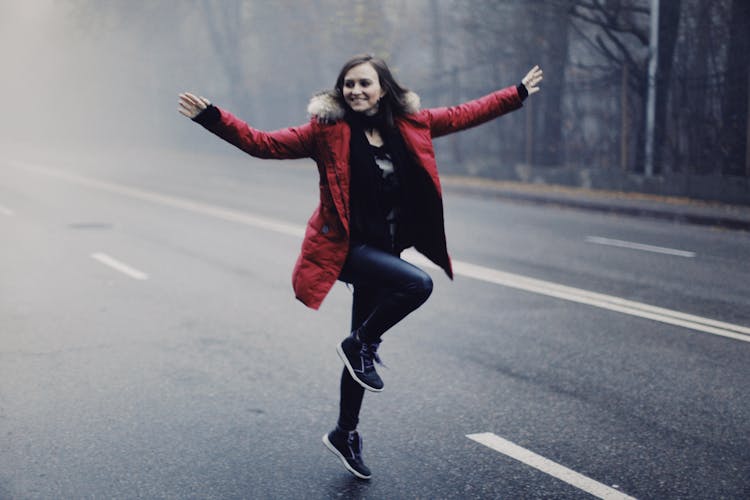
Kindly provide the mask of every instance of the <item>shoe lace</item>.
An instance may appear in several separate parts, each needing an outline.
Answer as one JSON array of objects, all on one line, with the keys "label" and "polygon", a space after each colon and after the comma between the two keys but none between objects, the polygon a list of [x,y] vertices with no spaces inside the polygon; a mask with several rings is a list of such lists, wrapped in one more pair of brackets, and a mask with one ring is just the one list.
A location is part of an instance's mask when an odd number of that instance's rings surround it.
[{"label": "shoe lace", "polygon": [[379,348],[380,341],[372,343],[367,343],[363,342],[361,348],[360,352],[363,358],[365,363],[365,367],[373,367],[373,360],[379,364],[385,366],[377,352],[378,346]]}]

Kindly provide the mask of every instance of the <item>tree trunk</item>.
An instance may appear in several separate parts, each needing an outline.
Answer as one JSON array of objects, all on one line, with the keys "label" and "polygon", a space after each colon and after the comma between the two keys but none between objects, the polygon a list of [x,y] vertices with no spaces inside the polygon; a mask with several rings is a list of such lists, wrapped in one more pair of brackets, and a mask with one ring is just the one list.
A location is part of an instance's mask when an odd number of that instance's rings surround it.
[{"label": "tree trunk", "polygon": [[744,164],[747,162],[749,134],[748,114],[750,105],[748,101],[750,65],[750,29],[748,29],[748,20],[750,20],[750,2],[746,0],[733,0],[731,9],[730,22],[730,37],[727,61],[727,71],[724,83],[722,110],[724,121],[724,129],[721,135],[725,154],[723,165],[723,173],[730,175],[750,175],[749,167]]},{"label": "tree trunk", "polygon": [[658,57],[659,65],[656,77],[656,89],[654,143],[654,174],[663,172],[664,154],[667,125],[667,105],[673,65],[675,48],[678,34],[682,0],[662,0],[659,6],[659,40]]},{"label": "tree trunk", "polygon": [[629,127],[628,110],[628,64],[622,64],[621,83],[620,115],[621,120],[620,133],[620,168],[622,172],[626,172],[628,169],[628,150],[629,142],[628,131]]},{"label": "tree trunk", "polygon": [[539,16],[545,38],[546,48],[541,66],[545,75],[545,82],[542,86],[543,91],[531,98],[536,100],[537,107],[545,118],[537,123],[534,156],[534,163],[541,165],[561,165],[565,162],[562,132],[562,107],[566,66],[568,61],[568,44],[569,19],[567,15],[568,7],[563,4],[556,7],[550,7],[547,15]]}]

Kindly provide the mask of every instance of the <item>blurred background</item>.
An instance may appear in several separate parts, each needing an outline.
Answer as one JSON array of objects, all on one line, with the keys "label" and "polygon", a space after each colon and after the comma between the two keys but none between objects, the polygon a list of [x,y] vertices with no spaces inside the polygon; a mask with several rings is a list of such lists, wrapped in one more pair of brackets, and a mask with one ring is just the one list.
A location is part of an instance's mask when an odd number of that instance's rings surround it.
[{"label": "blurred background", "polygon": [[186,89],[205,96],[259,128],[273,129],[305,122],[306,102],[314,92],[332,87],[341,64],[355,53],[370,52],[385,58],[403,84],[420,94],[425,108],[457,103],[518,82],[534,63],[545,69],[544,91],[529,100],[523,113],[438,142],[442,173],[465,174],[489,178],[674,195],[750,205],[750,158],[748,110],[750,99],[750,3],[746,0],[382,0],[226,0],[222,1],[4,0],[0,4],[0,50],[4,68],[0,84],[4,112],[0,133],[5,150],[128,150],[131,155],[160,149],[226,152],[227,146],[202,133],[176,113],[177,94]]}]

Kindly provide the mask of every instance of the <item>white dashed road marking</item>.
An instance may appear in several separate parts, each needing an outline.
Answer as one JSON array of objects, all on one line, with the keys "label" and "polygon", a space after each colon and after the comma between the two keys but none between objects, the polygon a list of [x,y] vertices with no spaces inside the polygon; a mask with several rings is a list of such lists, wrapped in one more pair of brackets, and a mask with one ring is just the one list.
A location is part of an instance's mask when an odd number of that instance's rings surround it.
[{"label": "white dashed road marking", "polygon": [[136,280],[147,280],[149,275],[132,267],[104,253],[94,253],[90,256],[99,262],[112,268]]},{"label": "white dashed road marking", "polygon": [[468,434],[466,437],[481,444],[543,472],[567,483],[600,499],[622,500],[634,498],[565,467],[496,435],[491,433]]},{"label": "white dashed road marking", "polygon": [[592,243],[603,245],[644,251],[688,258],[692,258],[696,256],[696,252],[675,249],[638,243],[615,239],[606,238],[597,236],[587,236],[585,241]]}]

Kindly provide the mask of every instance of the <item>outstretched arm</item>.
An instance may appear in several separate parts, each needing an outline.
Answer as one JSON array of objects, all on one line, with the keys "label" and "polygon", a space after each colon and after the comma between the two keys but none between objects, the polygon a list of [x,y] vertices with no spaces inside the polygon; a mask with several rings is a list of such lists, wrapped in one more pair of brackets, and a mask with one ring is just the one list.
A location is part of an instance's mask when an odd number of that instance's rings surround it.
[{"label": "outstretched arm", "polygon": [[534,66],[522,80],[521,84],[496,91],[483,97],[456,106],[424,110],[430,116],[430,129],[433,137],[437,137],[469,128],[486,122],[521,107],[523,99],[539,91],[539,85],[543,77],[543,72],[538,66]]},{"label": "outstretched arm", "polygon": [[240,149],[255,157],[275,159],[292,159],[309,157],[313,156],[313,140],[311,126],[308,124],[297,127],[292,127],[272,132],[268,132],[256,129],[231,114],[212,105],[209,100],[201,96],[196,96],[188,92],[179,94],[179,112]]}]

